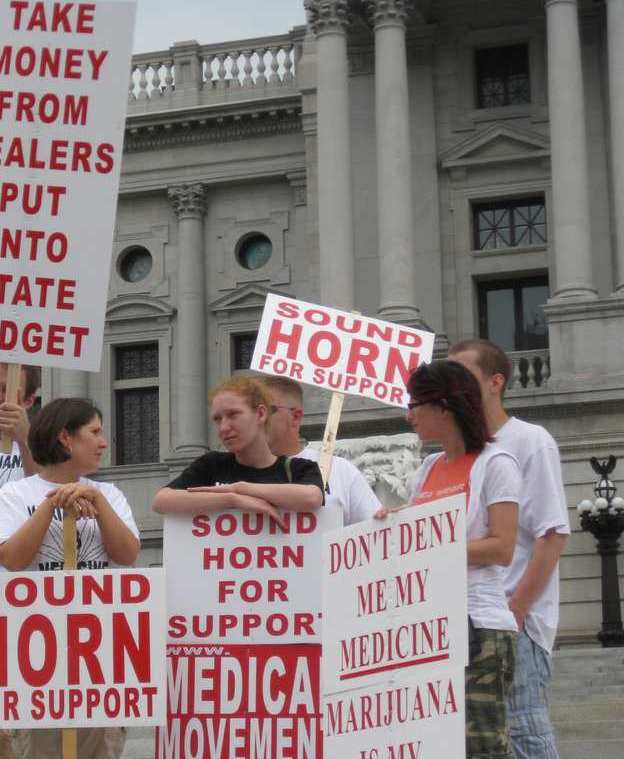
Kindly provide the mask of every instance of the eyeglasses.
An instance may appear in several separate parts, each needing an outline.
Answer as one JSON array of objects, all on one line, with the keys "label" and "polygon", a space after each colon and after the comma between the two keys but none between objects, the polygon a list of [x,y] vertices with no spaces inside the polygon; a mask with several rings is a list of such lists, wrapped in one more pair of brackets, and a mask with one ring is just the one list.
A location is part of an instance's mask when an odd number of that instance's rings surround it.
[{"label": "eyeglasses", "polygon": [[270,409],[271,413],[275,413],[279,410],[283,410],[292,411],[298,410],[298,407],[291,407],[283,405],[271,405]]}]

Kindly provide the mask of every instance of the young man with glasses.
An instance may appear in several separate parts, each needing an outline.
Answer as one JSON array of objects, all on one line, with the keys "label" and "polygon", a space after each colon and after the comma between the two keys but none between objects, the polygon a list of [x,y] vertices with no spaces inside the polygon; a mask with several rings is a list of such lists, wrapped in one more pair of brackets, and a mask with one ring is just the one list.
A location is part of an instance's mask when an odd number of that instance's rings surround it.
[{"label": "young man with glasses", "polygon": [[510,610],[514,613],[519,630],[515,677],[507,702],[511,742],[517,759],[559,759],[554,734],[548,711],[548,688],[551,677],[551,654],[558,624],[559,602],[559,584],[558,563],[570,530],[558,449],[553,437],[543,427],[508,416],[503,406],[503,395],[510,376],[510,361],[502,350],[488,340],[470,339],[456,344],[449,350],[449,359],[460,363],[474,375],[479,383],[489,431],[500,447],[515,456],[520,465],[523,481],[519,514],[518,535],[512,563],[505,571],[505,588]]},{"label": "young man with glasses", "polygon": [[[275,455],[293,456],[312,460],[318,463],[321,452],[300,440],[300,429],[304,414],[302,389],[298,383],[290,379],[271,375],[262,378],[263,383],[269,392],[273,404],[268,433],[269,446]],[[350,462],[340,456],[333,456],[329,480],[326,488],[328,496],[337,498],[342,504],[345,525],[353,524],[371,518],[381,507],[379,500],[359,470]]]}]

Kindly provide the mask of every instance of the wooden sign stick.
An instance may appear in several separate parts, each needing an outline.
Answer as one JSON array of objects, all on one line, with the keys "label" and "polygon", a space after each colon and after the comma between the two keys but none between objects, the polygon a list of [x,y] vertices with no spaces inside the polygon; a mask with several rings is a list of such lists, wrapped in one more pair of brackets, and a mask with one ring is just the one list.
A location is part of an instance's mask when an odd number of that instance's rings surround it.
[{"label": "wooden sign stick", "polygon": [[337,434],[344,400],[344,393],[333,392],[331,398],[319,461],[319,466],[322,476],[324,486],[326,486],[330,474],[333,454],[337,438]]},{"label": "wooden sign stick", "polygon": [[[77,565],[77,543],[76,518],[74,513],[65,512],[64,516],[63,525],[64,555],[64,569],[69,570],[76,569]],[[62,730],[62,755],[63,759],[77,759],[77,728],[66,728]]]},{"label": "wooden sign stick", "polygon": [[[5,401],[11,403],[18,403],[19,390],[21,375],[21,364],[7,364],[6,390]],[[6,453],[10,453],[12,449],[13,441],[11,437],[7,434],[2,434],[0,444],[0,452]]]}]

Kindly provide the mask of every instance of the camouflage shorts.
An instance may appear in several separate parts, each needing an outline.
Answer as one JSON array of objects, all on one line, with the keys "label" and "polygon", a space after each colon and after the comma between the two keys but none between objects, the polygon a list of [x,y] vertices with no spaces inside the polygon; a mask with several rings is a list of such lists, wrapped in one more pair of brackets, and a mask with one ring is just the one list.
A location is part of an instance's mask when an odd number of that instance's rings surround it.
[{"label": "camouflage shorts", "polygon": [[514,759],[508,733],[506,706],[506,696],[513,680],[516,640],[516,634],[512,632],[477,628],[476,634],[481,650],[472,658],[466,670],[466,753],[467,759]]}]

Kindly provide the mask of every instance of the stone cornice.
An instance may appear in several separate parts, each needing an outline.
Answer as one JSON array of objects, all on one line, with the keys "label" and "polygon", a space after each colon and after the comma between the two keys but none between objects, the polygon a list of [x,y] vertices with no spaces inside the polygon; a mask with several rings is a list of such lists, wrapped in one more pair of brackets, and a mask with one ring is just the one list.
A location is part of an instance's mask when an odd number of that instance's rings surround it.
[{"label": "stone cornice", "polygon": [[203,110],[196,113],[167,114],[170,118],[163,119],[145,118],[128,120],[124,148],[125,153],[162,149],[162,148],[216,142],[225,142],[251,138],[301,132],[302,127],[299,103],[290,103],[285,107],[273,109],[255,109],[245,112],[219,112],[208,114]]},{"label": "stone cornice", "polygon": [[204,186],[198,182],[194,184],[184,184],[173,186],[168,188],[168,197],[176,214],[179,219],[187,217],[201,217],[205,212],[206,196]]},{"label": "stone cornice", "polygon": [[345,31],[350,22],[348,6],[348,0],[304,0],[304,7],[306,14],[308,25],[316,35],[330,32]]},{"label": "stone cornice", "polygon": [[405,25],[410,15],[414,10],[414,4],[413,0],[364,0],[371,21],[375,27],[389,23]]}]

